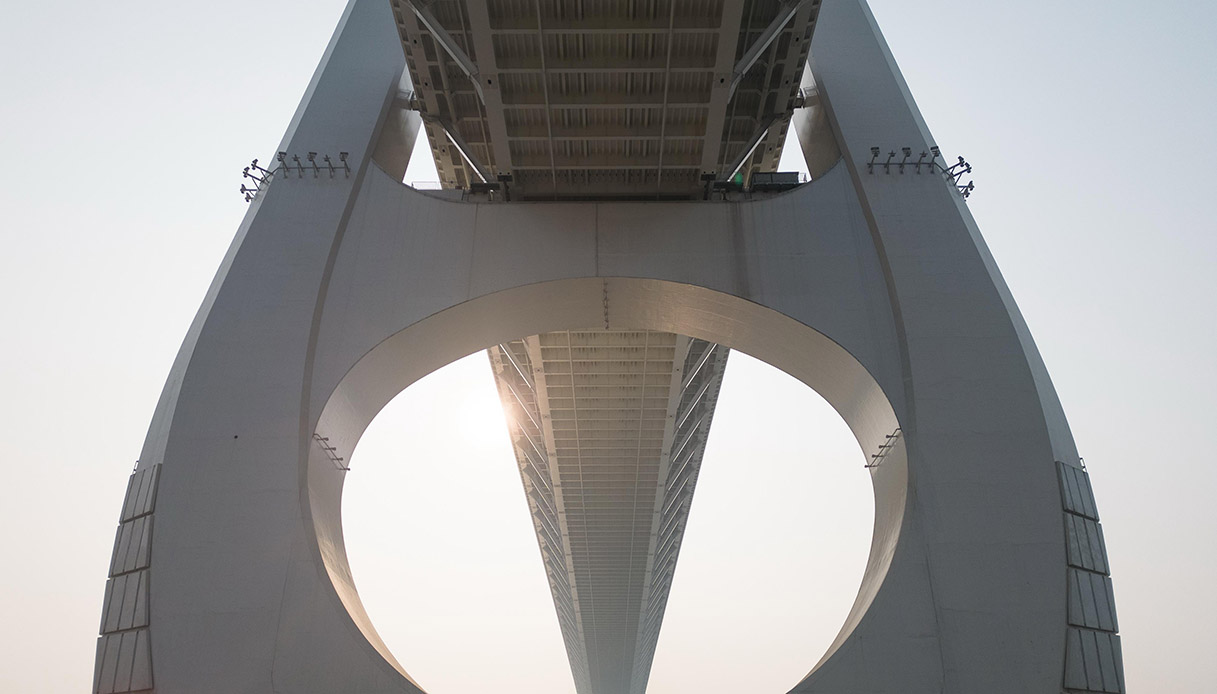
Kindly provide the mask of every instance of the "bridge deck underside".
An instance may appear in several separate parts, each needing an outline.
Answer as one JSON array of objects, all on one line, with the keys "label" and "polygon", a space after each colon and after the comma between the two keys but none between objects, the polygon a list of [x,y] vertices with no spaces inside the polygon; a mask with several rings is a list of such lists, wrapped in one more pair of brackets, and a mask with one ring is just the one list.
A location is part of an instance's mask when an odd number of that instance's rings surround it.
[{"label": "bridge deck underside", "polygon": [[509,416],[515,451],[579,694],[641,694],[645,689],[690,504],[726,360],[727,349],[667,332],[594,331],[553,332],[494,347],[490,352],[502,401]]},{"label": "bridge deck underside", "polygon": [[776,170],[821,0],[485,0],[392,0],[414,90],[414,106],[420,110],[444,187],[465,187],[482,179],[510,173],[514,195],[527,198],[694,197],[703,188],[702,173],[728,174],[739,159],[745,173]]}]

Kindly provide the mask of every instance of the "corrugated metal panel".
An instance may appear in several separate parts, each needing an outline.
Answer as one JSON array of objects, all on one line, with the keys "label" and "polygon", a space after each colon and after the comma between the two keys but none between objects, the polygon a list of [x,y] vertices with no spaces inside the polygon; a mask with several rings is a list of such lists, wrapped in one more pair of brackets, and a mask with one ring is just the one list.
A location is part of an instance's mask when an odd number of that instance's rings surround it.
[{"label": "corrugated metal panel", "polygon": [[1088,692],[1101,692],[1109,694],[1123,694],[1124,686],[1122,675],[1122,656],[1119,636],[1105,632],[1086,629],[1070,628],[1067,640],[1065,687],[1068,691]]},{"label": "corrugated metal panel", "polygon": [[1096,521],[1100,520],[1098,515],[1093,493],[1090,483],[1089,476],[1086,471],[1063,463],[1057,463],[1062,493],[1064,510],[1077,515]]},{"label": "corrugated metal panel", "polygon": [[1106,574],[1108,570],[1105,549],[1101,529],[1097,522],[1074,514],[1066,514],[1066,522],[1068,535],[1069,561],[1070,566]]},{"label": "corrugated metal panel", "polygon": [[110,571],[112,575],[131,572],[148,567],[151,536],[151,516],[145,516],[120,524],[117,551],[114,556]]},{"label": "corrugated metal panel", "polygon": [[100,658],[100,673],[95,690],[96,694],[111,694],[115,692],[114,685],[118,664],[121,641],[121,634],[112,634],[101,637],[101,642],[99,646]]},{"label": "corrugated metal panel", "polygon": [[1097,692],[1120,694],[1124,692],[1122,659],[1112,584],[1104,541],[1088,473],[1082,468],[1058,462],[1057,467],[1066,537],[1068,569],[1066,573],[1068,620],[1063,684],[1067,692]]},{"label": "corrugated metal panel", "polygon": [[150,560],[153,516],[159,480],[160,465],[152,465],[131,475],[118,526],[108,580],[105,589],[96,658],[93,691],[97,694],[122,694],[151,691],[153,685],[149,620]]},{"label": "corrugated metal panel", "polygon": [[150,691],[153,687],[151,663],[150,641],[147,628],[99,636],[93,690],[95,694],[127,694]]}]

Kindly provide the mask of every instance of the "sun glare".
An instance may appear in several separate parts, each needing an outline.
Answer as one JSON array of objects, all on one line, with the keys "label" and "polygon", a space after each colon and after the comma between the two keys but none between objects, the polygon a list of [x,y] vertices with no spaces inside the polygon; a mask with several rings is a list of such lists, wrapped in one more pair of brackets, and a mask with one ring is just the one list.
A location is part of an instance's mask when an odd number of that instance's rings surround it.
[{"label": "sun glare", "polygon": [[[494,443],[501,442],[505,445],[509,445],[508,421],[497,392],[489,368],[486,370],[489,387],[481,383],[461,394],[462,402],[458,410],[462,416],[462,429],[470,439],[485,443]],[[486,358],[484,354],[479,353],[476,357]]]}]

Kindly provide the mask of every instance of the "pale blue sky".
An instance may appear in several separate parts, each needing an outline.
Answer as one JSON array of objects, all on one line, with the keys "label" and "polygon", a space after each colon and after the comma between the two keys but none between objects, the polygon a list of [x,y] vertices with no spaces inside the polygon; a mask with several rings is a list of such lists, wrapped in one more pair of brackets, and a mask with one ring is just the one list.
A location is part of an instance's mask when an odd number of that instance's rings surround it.
[{"label": "pale blue sky", "polygon": [[[0,419],[5,425],[9,481],[0,490],[4,571],[0,571],[0,611],[9,627],[0,638],[0,690],[65,693],[88,688],[104,575],[122,490],[172,358],[244,210],[238,174],[251,157],[271,155],[341,12],[343,0],[177,3],[136,0],[105,4],[69,1],[9,4],[0,31],[0,235],[9,260],[0,276]],[[1217,5],[1201,2],[987,2],[872,0],[872,6],[932,130],[947,155],[964,154],[976,167],[977,190],[970,204],[1045,357],[1098,492],[1113,567],[1130,690],[1207,692],[1217,610],[1208,587],[1217,583],[1217,522],[1210,511],[1217,473],[1206,459],[1217,384],[1216,195]],[[465,694],[478,688],[447,667],[442,654],[412,656],[398,653],[437,694]],[[756,668],[782,682],[789,678],[768,651],[729,660],[735,675],[764,683]],[[694,510],[709,544],[716,503],[709,475]],[[697,596],[699,581],[692,543],[676,582]],[[680,663],[677,636],[683,629],[671,615],[660,655]],[[501,571],[540,574],[535,552]],[[779,640],[791,626],[776,614],[759,628]],[[682,687],[656,663],[656,688],[681,693]],[[530,621],[557,638],[550,604]],[[784,443],[824,459],[823,440]],[[390,633],[394,608],[377,606],[371,616]],[[401,567],[384,566],[382,578],[357,576],[368,592]],[[848,535],[807,515],[819,533]],[[565,673],[545,670],[560,691]],[[405,532],[393,541],[423,542]],[[502,482],[518,493],[518,478]]]}]

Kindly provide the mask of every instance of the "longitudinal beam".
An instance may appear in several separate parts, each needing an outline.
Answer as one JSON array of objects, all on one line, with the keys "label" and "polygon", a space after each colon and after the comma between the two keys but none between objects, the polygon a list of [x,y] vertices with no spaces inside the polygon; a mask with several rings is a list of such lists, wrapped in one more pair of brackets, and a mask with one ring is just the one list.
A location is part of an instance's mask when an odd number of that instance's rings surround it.
[{"label": "longitudinal beam", "polygon": [[442,119],[437,118],[433,121],[440,125],[450,143],[454,146],[461,156],[468,164],[472,171],[476,175],[484,182],[489,181],[491,177],[489,172],[477,158],[469,144],[465,140],[456,127]]},{"label": "longitudinal beam", "polygon": [[439,21],[431,12],[428,7],[417,0],[405,0],[405,2],[417,17],[419,21],[429,32],[442,49],[448,54],[461,70],[470,80],[479,98],[483,98],[479,78],[479,68],[469,56],[460,47]]},{"label": "longitudinal beam", "polygon": [[730,85],[729,96],[733,94],[746,73],[754,66],[763,53],[773,42],[791,19],[809,0],[791,0],[783,4],[774,18],[758,38],[745,53],[733,70],[732,81]]},{"label": "longitudinal beam", "polygon": [[499,345],[489,350],[500,394],[509,418],[516,456],[579,694],[642,694],[646,685],[728,352],[718,345],[665,332],[587,330],[549,333]]}]

